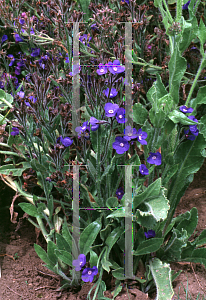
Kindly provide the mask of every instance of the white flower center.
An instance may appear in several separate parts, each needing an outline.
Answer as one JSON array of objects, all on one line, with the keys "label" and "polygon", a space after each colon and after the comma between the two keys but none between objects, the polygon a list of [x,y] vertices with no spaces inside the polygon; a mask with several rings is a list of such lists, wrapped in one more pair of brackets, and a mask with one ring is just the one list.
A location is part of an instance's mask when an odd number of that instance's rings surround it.
[{"label": "white flower center", "polygon": [[118,195],[121,195],[121,192],[118,192]]},{"label": "white flower center", "polygon": [[113,96],[113,93],[110,93],[110,96]]},{"label": "white flower center", "polygon": [[132,136],[132,133],[128,133],[128,136]]},{"label": "white flower center", "polygon": [[104,72],[104,69],[100,69],[100,72]]},{"label": "white flower center", "polygon": [[80,262],[80,265],[82,265],[82,262]]},{"label": "white flower center", "polygon": [[139,140],[143,139],[141,138],[143,137],[139,136]]},{"label": "white flower center", "polygon": [[188,110],[184,108],[183,111],[187,111]]},{"label": "white flower center", "polygon": [[123,116],[121,115],[119,115],[120,120]]},{"label": "white flower center", "polygon": [[107,112],[112,113],[114,112],[114,110],[110,110]]},{"label": "white flower center", "polygon": [[117,67],[113,67],[113,70],[116,71],[117,71]]},{"label": "white flower center", "polygon": [[124,143],[120,143],[120,146],[123,147],[124,147]]},{"label": "white flower center", "polygon": [[84,126],[82,127],[83,131],[86,127]]},{"label": "white flower center", "polygon": [[88,271],[88,275],[91,275],[92,273],[92,271]]},{"label": "white flower center", "polygon": [[156,158],[156,156],[154,156],[151,158],[155,160]]}]

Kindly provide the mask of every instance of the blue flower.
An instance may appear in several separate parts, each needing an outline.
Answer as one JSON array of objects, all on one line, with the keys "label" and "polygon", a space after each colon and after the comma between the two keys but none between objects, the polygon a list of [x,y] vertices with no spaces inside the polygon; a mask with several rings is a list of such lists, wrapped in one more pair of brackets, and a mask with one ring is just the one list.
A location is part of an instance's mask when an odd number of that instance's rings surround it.
[{"label": "blue flower", "polygon": [[150,152],[150,156],[147,158],[147,162],[151,164],[160,165],[161,165],[161,154],[158,152],[154,153]]},{"label": "blue flower", "polygon": [[1,43],[1,46],[8,38],[8,36],[7,35],[3,35]]},{"label": "blue flower", "polygon": [[94,131],[98,130],[99,126],[98,122],[100,121],[93,117],[90,117],[90,122],[89,122],[91,125],[91,130]]},{"label": "blue flower", "polygon": [[107,73],[107,67],[102,64],[99,64],[99,69],[96,71],[98,75],[102,75]]},{"label": "blue flower", "polygon": [[24,38],[23,40],[18,34],[13,35],[15,36],[15,41],[18,42],[23,42]]},{"label": "blue flower", "polygon": [[138,141],[143,145],[147,145],[147,141],[144,140],[147,138],[147,133],[142,131],[142,129],[140,128],[137,133],[138,135]]},{"label": "blue flower", "polygon": [[129,3],[129,0],[120,0],[124,3],[125,1],[129,6],[130,1]]},{"label": "blue flower", "polygon": [[117,198],[120,200],[121,200],[124,194],[124,191],[122,187],[118,188],[120,189],[117,189],[116,194]]},{"label": "blue flower", "polygon": [[[114,98],[118,93],[115,88],[111,88],[110,94],[110,98]],[[102,92],[104,93],[107,98],[109,94],[109,88],[108,88]]]},{"label": "blue flower", "polygon": [[19,91],[17,94],[20,98],[24,98],[25,93],[23,91]]},{"label": "blue flower", "polygon": [[11,54],[9,54],[8,57],[11,58],[12,58],[10,63],[9,66],[12,66],[14,63],[15,59],[13,55]]},{"label": "blue flower", "polygon": [[[197,136],[199,132],[197,128],[197,125],[189,125],[189,128],[192,133],[196,136]],[[188,116],[189,119],[195,121],[193,122],[197,122],[198,124],[198,120],[193,116]]]},{"label": "blue flower", "polygon": [[188,9],[189,3],[190,5],[190,0],[188,2],[182,6],[183,11],[184,10]]},{"label": "blue flower", "polygon": [[118,154],[122,154],[126,152],[129,148],[129,144],[127,140],[122,137],[117,137],[116,136],[115,141],[112,145],[114,150],[115,148],[117,153]]},{"label": "blue flower", "polygon": [[189,133],[189,128],[187,131],[185,130],[184,129],[185,137],[190,140],[195,140],[196,136],[192,134],[192,135],[187,134]]},{"label": "blue flower", "polygon": [[90,131],[90,126],[88,125],[88,121],[87,121],[85,122],[84,122],[82,126],[76,127],[75,130],[78,134],[79,133],[78,137],[82,136],[81,135],[82,132],[83,134],[86,130]]},{"label": "blue flower", "polygon": [[195,110],[192,108],[187,108],[189,107],[182,105],[184,106],[179,107],[180,111],[182,111],[184,113],[191,113]]},{"label": "blue flower", "polygon": [[72,146],[70,145],[73,143],[73,139],[72,141],[69,137],[65,137],[64,140],[61,136],[60,139],[60,140],[62,144],[66,147]]},{"label": "blue flower", "polygon": [[131,126],[126,126],[126,128],[124,130],[124,134],[125,134],[124,138],[128,141],[131,141],[129,140],[134,139],[138,137],[138,133],[136,129],[134,127],[133,130],[133,134],[131,131]]},{"label": "blue flower", "polygon": [[[37,100],[38,99],[33,97],[35,96],[30,96],[29,99],[33,101],[34,104]],[[27,101],[25,101],[25,103],[27,106],[31,107],[30,103]]]},{"label": "blue flower", "polygon": [[[79,39],[85,46],[85,39],[87,42],[88,37],[87,34],[83,34],[83,36],[80,36]],[[89,42],[92,38],[93,37],[89,37]],[[91,47],[89,46],[91,45],[87,44],[88,47]]]},{"label": "blue flower", "polygon": [[65,63],[69,63],[69,57],[67,52],[66,56],[67,56],[65,59]]},{"label": "blue flower", "polygon": [[75,269],[76,271],[80,271],[82,267],[86,264],[86,256],[84,254],[80,254],[77,260],[73,260],[72,265],[76,267]]},{"label": "blue flower", "polygon": [[127,122],[127,118],[125,118],[125,109],[123,108],[119,108],[116,112],[116,119],[118,123],[123,123]]},{"label": "blue flower", "polygon": [[144,232],[145,236],[147,239],[153,237],[155,237],[156,234],[155,231],[151,230],[148,230],[148,232]]},{"label": "blue flower", "polygon": [[142,175],[149,175],[149,171],[145,165],[143,164],[142,163],[139,167],[139,170]]},{"label": "blue flower", "polygon": [[41,55],[40,54],[40,48],[33,48],[31,49],[32,51],[31,56],[34,57]]},{"label": "blue flower", "polygon": [[85,268],[82,273],[82,277],[81,277],[84,282],[90,282],[88,281],[92,282],[93,281],[93,277],[98,274],[98,270],[96,266],[92,267],[94,268]]},{"label": "blue flower", "polygon": [[13,136],[20,134],[19,133],[19,129],[16,127],[12,127],[13,132],[12,130],[11,135]]},{"label": "blue flower", "polygon": [[25,21],[24,19],[20,19],[19,22],[21,25],[24,25]]},{"label": "blue flower", "polygon": [[113,74],[115,75],[116,74],[123,73],[125,71],[125,67],[124,66],[120,66],[120,61],[118,60],[114,60],[113,64],[109,67],[109,71]]},{"label": "blue flower", "polygon": [[113,117],[116,115],[116,111],[120,108],[119,107],[117,104],[107,103],[106,103],[104,109],[105,109],[105,113],[106,117]]}]

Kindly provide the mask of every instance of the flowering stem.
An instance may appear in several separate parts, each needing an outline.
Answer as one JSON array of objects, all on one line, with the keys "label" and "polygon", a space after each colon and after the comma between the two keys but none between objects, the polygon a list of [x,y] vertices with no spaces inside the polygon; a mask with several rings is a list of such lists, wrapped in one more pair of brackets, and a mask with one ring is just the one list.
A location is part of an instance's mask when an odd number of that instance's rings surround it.
[{"label": "flowering stem", "polygon": [[[97,155],[96,166],[97,182],[97,192],[99,204],[101,201],[101,161],[100,163],[101,157],[101,127],[100,125],[97,131]],[[103,208],[103,204],[102,202],[102,206]]]},{"label": "flowering stem", "polygon": [[185,106],[189,107],[187,106],[189,106],[189,102],[192,96],[192,94],[196,85],[198,79],[202,71],[202,70],[205,66],[206,56],[204,56],[201,61],[201,63],[199,67],[198,71],[196,75],[192,85],[190,89],[189,96],[188,94],[187,100],[185,104]]}]

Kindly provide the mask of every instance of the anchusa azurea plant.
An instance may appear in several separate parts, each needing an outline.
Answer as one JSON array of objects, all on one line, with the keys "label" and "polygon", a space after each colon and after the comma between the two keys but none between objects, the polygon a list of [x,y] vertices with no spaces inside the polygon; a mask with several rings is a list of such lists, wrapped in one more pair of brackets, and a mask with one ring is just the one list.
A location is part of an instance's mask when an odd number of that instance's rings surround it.
[{"label": "anchusa azurea plant", "polygon": [[[200,262],[205,265],[206,251],[201,246],[205,243],[206,229],[193,242],[189,240],[197,225],[198,216],[196,208],[174,218],[175,208],[204,161],[206,142],[206,119],[204,114],[199,117],[199,106],[205,104],[206,89],[202,80],[206,63],[204,48],[206,30],[203,21],[197,22],[196,12],[200,1],[192,0],[188,2],[177,0],[176,18],[173,18],[161,1],[153,1],[154,18],[158,24],[158,13],[161,13],[164,30],[156,27],[153,33],[145,30],[151,19],[143,14],[152,8],[147,5],[145,12],[133,1],[114,1],[111,7],[90,3],[89,7],[82,1],[61,4],[50,2],[50,9],[55,13],[53,17],[41,2],[36,2],[36,7],[26,6],[29,10],[20,13],[6,6],[2,0],[1,21],[14,33],[1,36],[1,66],[4,70],[0,80],[0,88],[1,155],[7,155],[0,169],[3,179],[28,200],[18,205],[29,215],[28,220],[41,231],[47,243],[47,251],[35,243],[35,250],[48,268],[63,278],[62,288],[67,288],[89,282],[95,282],[91,290],[96,287],[93,299],[105,299],[106,284],[103,279],[103,272],[115,278],[114,298],[121,292],[121,280],[133,279],[145,294],[156,288],[157,299],[172,299],[174,292],[171,283],[180,273],[174,274],[168,263],[176,261]],[[200,62],[194,74],[185,71],[188,67],[184,53],[198,38]],[[135,276],[141,264],[145,270],[142,278]],[[130,35],[133,48],[124,44]],[[189,15],[188,21],[181,14],[187,8]],[[190,87],[187,95],[183,87],[186,81]],[[128,95],[132,97],[132,105],[128,108]],[[18,53],[10,51],[15,46],[19,47]],[[75,126],[74,115],[79,121]],[[76,60],[80,51],[80,63]],[[131,74],[130,63],[134,67]],[[79,107],[75,106],[79,100]]]}]

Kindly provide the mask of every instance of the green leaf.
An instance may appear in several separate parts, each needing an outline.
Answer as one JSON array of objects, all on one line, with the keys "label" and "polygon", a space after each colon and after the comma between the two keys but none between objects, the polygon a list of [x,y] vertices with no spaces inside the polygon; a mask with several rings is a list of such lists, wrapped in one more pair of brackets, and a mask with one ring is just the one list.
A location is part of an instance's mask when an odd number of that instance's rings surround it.
[{"label": "green leaf", "polygon": [[56,232],[56,243],[59,250],[71,251],[70,250],[70,245],[62,235]]},{"label": "green leaf", "polygon": [[206,267],[206,249],[204,248],[199,248],[201,249],[196,249],[193,251],[191,256],[190,257],[186,257],[183,259],[181,260],[184,261],[191,262],[200,263]]},{"label": "green leaf", "polygon": [[73,267],[72,263],[73,259],[71,253],[67,251],[54,249],[55,256],[61,260],[66,264],[72,267]]},{"label": "green leaf", "polygon": [[134,253],[134,255],[141,255],[150,254],[151,252],[155,252],[160,248],[163,243],[164,239],[162,238],[153,238],[145,241],[140,244],[137,249]]},{"label": "green leaf", "polygon": [[134,210],[144,201],[150,197],[154,197],[159,195],[161,186],[161,178],[160,178],[156,180],[151,184],[150,184],[146,190],[140,194],[135,196],[133,202],[133,208]]},{"label": "green leaf", "polygon": [[50,261],[55,265],[58,261],[58,260],[57,256],[56,256],[54,251],[59,249],[57,247],[57,246],[54,242],[50,241],[48,241],[47,248],[47,254]]},{"label": "green leaf", "polygon": [[21,207],[21,209],[29,215],[35,217],[39,216],[38,215],[37,208],[33,205],[30,203],[21,203],[17,204]]},{"label": "green leaf", "polygon": [[106,202],[106,206],[110,208],[113,207],[113,208],[117,208],[117,207],[119,204],[118,199],[115,197],[112,197],[108,198]]},{"label": "green leaf", "polygon": [[95,183],[96,181],[96,170],[94,166],[90,160],[88,158],[87,161],[87,165],[89,169],[90,174],[94,181]]},{"label": "green leaf", "polygon": [[47,171],[46,167],[45,167],[36,160],[37,159],[32,159],[31,162],[32,169],[38,172],[48,173],[47,172]]},{"label": "green leaf", "polygon": [[[72,236],[69,230],[68,225],[66,221],[66,219],[62,226],[62,233],[63,237],[66,241],[68,244],[70,248],[68,249],[67,250],[71,252],[72,250]],[[77,250],[76,248],[76,252],[78,252]]]},{"label": "green leaf", "polygon": [[110,233],[110,234],[107,238],[105,242],[105,243],[108,247],[107,257],[107,261],[109,258],[109,254],[113,246],[117,241],[122,234],[124,233],[125,229],[121,227],[119,228],[120,227],[116,228]]},{"label": "green leaf", "polygon": [[195,110],[197,105],[200,104],[206,104],[206,86],[202,86],[204,87],[200,87],[198,90],[197,97],[191,101],[191,107]]},{"label": "green leaf", "polygon": [[153,259],[149,261],[149,267],[150,269],[155,282],[157,292],[156,299],[161,300],[166,300],[164,299],[171,300],[174,294],[171,277],[171,270],[170,265],[166,263],[162,263],[158,258],[153,258]]},{"label": "green leaf", "polygon": [[143,125],[148,116],[148,112],[146,108],[140,103],[135,103],[133,106],[133,121],[138,124]]},{"label": "green leaf", "polygon": [[181,57],[180,52],[176,46],[172,55],[168,67],[169,65],[169,91],[175,104],[178,104],[179,102],[179,93],[180,83],[183,76],[186,70],[187,66],[187,61],[185,58]]},{"label": "green leaf", "polygon": [[98,255],[92,250],[90,250],[90,265],[91,269],[93,266],[97,266],[98,259]]},{"label": "green leaf", "polygon": [[90,251],[90,247],[94,242],[102,226],[100,219],[97,219],[97,220],[88,225],[83,231],[80,236],[80,253],[84,254],[85,256]]},{"label": "green leaf", "polygon": [[179,111],[175,110],[173,110],[173,111],[169,113],[169,118],[175,123],[180,123],[184,125],[197,125],[197,122],[195,122],[191,120],[183,113]]},{"label": "green leaf", "polygon": [[22,162],[18,164],[15,165],[18,166],[22,165],[24,167],[20,168],[14,168],[16,167],[12,164],[5,165],[0,167],[0,173],[2,174],[16,176],[20,176],[18,177],[22,176],[22,172],[26,169],[31,168],[31,166],[29,162]]},{"label": "green leaf", "polygon": [[49,265],[54,266],[54,265],[50,260],[47,255],[46,251],[45,250],[44,251],[42,247],[34,243],[34,248],[37,254],[40,258],[41,260],[45,262],[45,263]]},{"label": "green leaf", "polygon": [[183,229],[187,231],[187,234],[189,238],[193,233],[197,226],[198,220],[198,215],[197,208],[195,207],[193,207],[189,213],[189,218],[181,221],[176,228],[177,230],[181,231],[181,229]]}]

